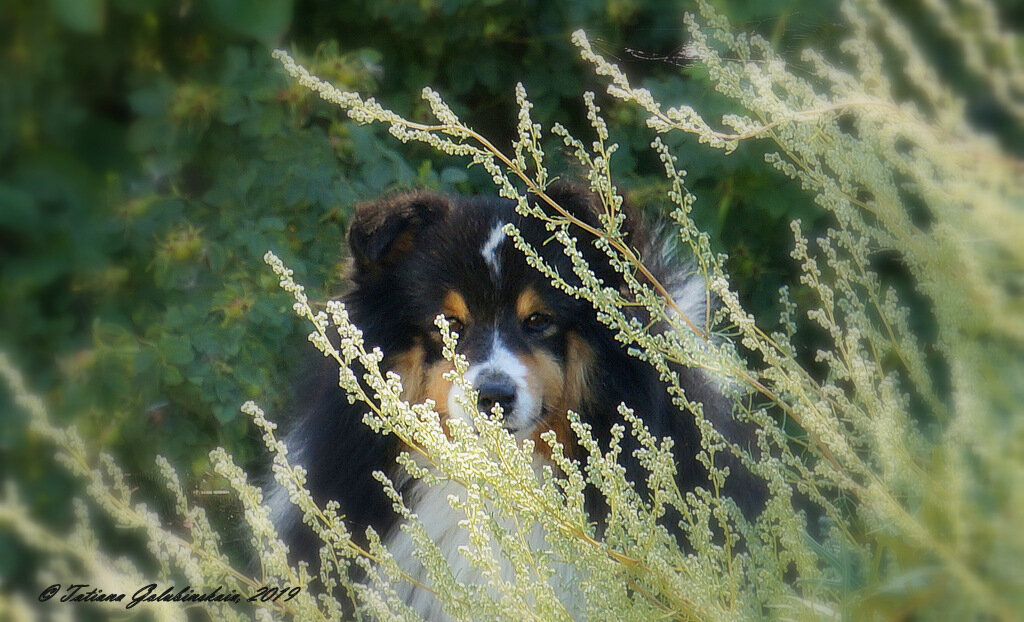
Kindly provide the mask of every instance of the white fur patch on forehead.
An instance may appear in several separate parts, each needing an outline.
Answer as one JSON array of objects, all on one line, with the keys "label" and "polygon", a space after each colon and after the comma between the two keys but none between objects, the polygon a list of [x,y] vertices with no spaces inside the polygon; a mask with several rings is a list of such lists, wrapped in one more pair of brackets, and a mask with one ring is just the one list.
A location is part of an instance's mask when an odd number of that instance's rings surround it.
[{"label": "white fur patch on forehead", "polygon": [[505,223],[499,221],[492,229],[487,239],[481,248],[481,254],[485,261],[493,277],[497,279],[500,273],[500,263],[497,251],[499,247],[505,240],[506,236],[502,229]]},{"label": "white fur patch on forehead", "polygon": [[528,373],[528,370],[515,354],[508,349],[501,340],[497,333],[494,334],[491,351],[490,355],[483,365],[497,371],[507,374],[518,385],[525,384]]}]

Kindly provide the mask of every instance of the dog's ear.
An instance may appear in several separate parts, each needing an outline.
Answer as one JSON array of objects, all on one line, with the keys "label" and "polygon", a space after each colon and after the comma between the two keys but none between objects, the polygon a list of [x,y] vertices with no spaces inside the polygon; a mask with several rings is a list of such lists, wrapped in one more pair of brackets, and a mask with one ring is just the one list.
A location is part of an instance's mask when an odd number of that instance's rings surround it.
[{"label": "dog's ear", "polygon": [[445,217],[451,207],[450,199],[442,195],[425,192],[411,192],[388,197],[356,206],[348,232],[348,243],[358,271],[372,274],[394,265],[413,249],[422,230]]},{"label": "dog's ear", "polygon": [[[552,183],[544,190],[544,194],[575,217],[593,227],[600,227],[598,216],[603,209],[600,199],[585,186],[571,182],[561,180]],[[555,215],[556,210],[541,198],[537,196],[536,200],[539,206],[548,214]]]},{"label": "dog's ear", "polygon": [[[595,229],[602,230],[602,226],[599,217],[605,210],[600,198],[587,187],[576,183],[560,180],[549,185],[545,190],[545,194],[561,207],[580,220]],[[642,215],[628,202],[623,202],[621,209],[625,215],[623,230],[629,243],[635,247],[639,247],[643,242],[641,236],[643,229],[637,226],[643,219]],[[543,199],[536,197],[538,204],[545,212],[554,215],[556,210]]]}]

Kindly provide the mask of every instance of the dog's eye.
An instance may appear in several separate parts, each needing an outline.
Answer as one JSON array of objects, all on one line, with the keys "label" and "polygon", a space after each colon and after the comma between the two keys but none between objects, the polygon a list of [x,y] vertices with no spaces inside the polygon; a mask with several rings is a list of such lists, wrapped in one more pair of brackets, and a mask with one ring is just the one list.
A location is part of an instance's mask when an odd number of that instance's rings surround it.
[{"label": "dog's eye", "polygon": [[551,315],[544,313],[537,312],[530,315],[523,322],[523,326],[526,331],[538,333],[545,331],[553,325],[553,319]]},{"label": "dog's eye", "polygon": [[464,326],[463,322],[454,316],[445,316],[445,320],[448,322],[450,330],[454,332],[462,333]]}]

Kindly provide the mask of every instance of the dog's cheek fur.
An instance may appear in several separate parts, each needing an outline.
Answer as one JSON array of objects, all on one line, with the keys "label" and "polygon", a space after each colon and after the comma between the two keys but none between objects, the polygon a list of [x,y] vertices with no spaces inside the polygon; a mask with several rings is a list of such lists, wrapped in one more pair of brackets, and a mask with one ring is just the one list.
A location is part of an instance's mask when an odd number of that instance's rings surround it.
[{"label": "dog's cheek fur", "polygon": [[444,378],[445,374],[453,370],[453,365],[445,359],[441,360],[427,367],[423,388],[423,393],[417,401],[420,402],[430,399],[435,403],[435,409],[439,415],[443,430],[448,436],[448,428],[446,423],[450,415],[448,411],[448,397],[452,387],[452,383]]},{"label": "dog's cheek fur", "polygon": [[550,461],[551,449],[540,436],[548,430],[554,431],[556,440],[562,445],[564,454],[569,457],[576,457],[577,447],[567,416],[568,409],[579,412],[590,398],[592,373],[595,360],[595,353],[588,343],[577,334],[570,332],[567,336],[565,361],[560,365],[556,359],[547,353],[531,354],[530,368],[541,381],[543,388],[543,398],[546,414],[531,436],[538,455]]},{"label": "dog's cheek fur", "polygon": [[390,369],[401,376],[403,389],[401,397],[406,400],[413,402],[421,401],[420,397],[423,392],[424,381],[426,376],[425,351],[422,345],[417,344],[411,348],[394,356],[390,365]]},{"label": "dog's cheek fur", "polygon": [[448,408],[448,396],[453,384],[443,377],[448,372],[453,370],[452,364],[444,359],[431,363],[426,363],[426,351],[422,345],[415,346],[395,356],[390,369],[401,376],[403,387],[401,398],[411,403],[421,403],[428,399],[433,400],[444,433],[450,438],[448,427],[446,423],[449,417]]}]

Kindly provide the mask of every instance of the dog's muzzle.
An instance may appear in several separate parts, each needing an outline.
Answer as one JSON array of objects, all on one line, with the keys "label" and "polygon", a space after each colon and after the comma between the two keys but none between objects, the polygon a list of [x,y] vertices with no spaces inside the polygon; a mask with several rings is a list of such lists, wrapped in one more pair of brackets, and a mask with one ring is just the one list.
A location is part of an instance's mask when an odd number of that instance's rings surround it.
[{"label": "dog's muzzle", "polygon": [[516,398],[516,385],[512,378],[502,372],[490,371],[481,375],[474,384],[474,388],[478,393],[477,407],[481,412],[490,413],[496,404],[500,405],[506,417],[512,416]]}]

